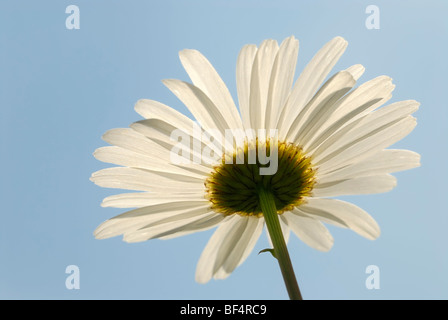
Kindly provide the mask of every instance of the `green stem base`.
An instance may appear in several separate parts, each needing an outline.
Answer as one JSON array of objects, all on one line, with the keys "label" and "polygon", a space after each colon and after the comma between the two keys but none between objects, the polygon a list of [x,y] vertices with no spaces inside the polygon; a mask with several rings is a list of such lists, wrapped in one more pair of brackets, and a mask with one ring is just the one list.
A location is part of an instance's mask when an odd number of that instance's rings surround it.
[{"label": "green stem base", "polygon": [[302,296],[297,282],[286,244],[282,232],[279,219],[276,208],[274,198],[271,192],[267,190],[262,185],[257,188],[260,203],[267,227],[274,249],[275,255],[278,261],[285,284],[290,300],[302,300]]}]

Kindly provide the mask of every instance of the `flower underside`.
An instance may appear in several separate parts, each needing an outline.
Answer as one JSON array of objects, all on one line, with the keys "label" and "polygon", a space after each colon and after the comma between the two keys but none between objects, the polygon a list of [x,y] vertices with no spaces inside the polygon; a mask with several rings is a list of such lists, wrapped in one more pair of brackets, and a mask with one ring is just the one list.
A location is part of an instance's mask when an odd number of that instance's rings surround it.
[{"label": "flower underside", "polygon": [[255,216],[259,217],[263,215],[259,199],[259,191],[261,187],[273,194],[278,215],[288,211],[303,203],[305,197],[311,196],[315,180],[316,169],[312,167],[310,157],[305,156],[301,147],[285,142],[273,142],[272,138],[260,143],[257,138],[254,142],[245,142],[243,148],[238,148],[232,153],[223,154],[221,164],[216,166],[205,183],[208,200],[212,203],[212,210],[227,215],[238,214],[244,216]]}]

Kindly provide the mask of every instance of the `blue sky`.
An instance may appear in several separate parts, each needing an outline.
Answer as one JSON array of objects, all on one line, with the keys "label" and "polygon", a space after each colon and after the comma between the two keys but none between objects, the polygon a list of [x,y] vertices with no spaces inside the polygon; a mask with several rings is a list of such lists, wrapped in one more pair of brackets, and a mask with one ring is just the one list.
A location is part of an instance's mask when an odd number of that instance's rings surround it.
[{"label": "blue sky", "polygon": [[[448,111],[445,97],[448,48],[448,4],[443,1],[270,1],[266,0],[192,1],[19,1],[4,1],[0,6],[0,133],[2,174],[0,181],[2,208],[0,230],[0,299],[286,299],[287,295],[275,260],[267,254],[256,255],[258,251],[268,246],[266,237],[262,236],[253,253],[228,279],[201,285],[193,281],[196,263],[213,230],[167,241],[157,240],[136,244],[123,243],[119,237],[106,240],[95,240],[92,232],[102,222],[124,210],[100,207],[101,199],[118,192],[95,186],[89,179],[91,173],[108,166],[93,159],[92,152],[105,144],[100,137],[108,129],[127,126],[141,117],[132,110],[135,102],[142,98],[158,100],[188,115],[188,111],[160,82],[166,78],[188,79],[178,59],[177,51],[187,48],[199,49],[213,63],[235,98],[235,64],[239,49],[246,43],[259,44],[263,39],[272,38],[280,41],[293,34],[300,42],[298,73],[322,45],[335,36],[343,36],[349,43],[348,49],[336,66],[335,71],[359,62],[367,68],[361,82],[383,74],[391,76],[396,86],[391,102],[412,99],[421,101],[417,129],[393,147],[414,150],[422,155],[422,167],[397,174],[399,184],[391,193],[345,198],[364,208],[377,220],[382,230],[380,238],[374,241],[367,240],[350,231],[329,227],[335,239],[335,245],[329,253],[317,252],[293,237],[288,245],[304,299],[448,299],[446,233],[448,222],[446,203]],[[366,6],[375,4],[380,10],[380,30],[370,30],[365,27]],[[380,269],[380,290],[367,290],[365,268],[374,264]],[[80,30],[66,29],[66,7],[73,4],[80,8]],[[65,285],[68,265],[78,265],[80,272],[80,290],[68,290]]]}]

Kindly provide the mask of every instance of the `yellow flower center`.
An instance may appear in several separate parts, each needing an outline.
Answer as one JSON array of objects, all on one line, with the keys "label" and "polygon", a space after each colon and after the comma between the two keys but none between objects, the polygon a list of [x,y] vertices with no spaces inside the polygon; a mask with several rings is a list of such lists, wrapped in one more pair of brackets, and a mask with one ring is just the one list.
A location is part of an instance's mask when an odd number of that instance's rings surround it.
[{"label": "yellow flower center", "polygon": [[[310,157],[305,156],[301,147],[285,142],[273,142],[269,139],[261,144],[258,139],[253,143],[245,143],[243,148],[239,148],[232,153],[224,154],[221,163],[215,167],[205,183],[207,199],[212,203],[212,210],[227,215],[238,214],[244,216],[255,216],[259,217],[263,216],[259,200],[258,191],[261,186],[273,194],[278,215],[288,211],[303,203],[305,197],[311,196],[315,180],[316,169],[312,168]],[[266,157],[276,156],[277,170],[270,174],[263,174],[262,168],[269,172],[268,168],[273,163],[266,163]]]}]

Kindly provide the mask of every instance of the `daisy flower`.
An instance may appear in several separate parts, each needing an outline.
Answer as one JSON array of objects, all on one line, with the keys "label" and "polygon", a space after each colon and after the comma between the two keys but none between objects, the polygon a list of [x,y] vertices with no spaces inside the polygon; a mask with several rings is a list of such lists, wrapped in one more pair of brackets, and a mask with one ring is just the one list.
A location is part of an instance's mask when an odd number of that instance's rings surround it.
[{"label": "daisy flower", "polygon": [[[187,107],[196,120],[191,119],[168,106],[154,100],[139,100],[134,109],[145,119],[134,123],[128,128],[114,129],[105,133],[103,139],[112,146],[98,148],[93,155],[99,160],[117,165],[94,173],[90,179],[99,186],[138,191],[110,196],[104,199],[101,206],[133,209],[104,222],[94,232],[96,238],[101,239],[122,235],[126,242],[138,242],[156,238],[169,239],[217,227],[201,254],[196,271],[196,280],[201,283],[225,278],[250,255],[266,224],[274,255],[278,260],[286,283],[295,280],[285,245],[291,232],[308,245],[318,250],[327,251],[333,246],[333,238],[324,223],[350,229],[369,240],[380,236],[380,227],[369,214],[354,204],[332,198],[338,196],[383,193],[396,187],[396,178],[390,174],[419,166],[420,156],[413,151],[386,149],[410,133],[416,125],[416,119],[410,115],[418,109],[419,103],[413,100],[401,101],[382,106],[391,98],[394,86],[390,77],[380,76],[359,85],[357,81],[364,72],[364,66],[357,64],[327,77],[347,47],[347,43],[342,37],[336,37],[324,45],[309,62],[294,83],[294,78],[299,46],[297,38],[289,37],[280,44],[270,39],[262,42],[259,47],[250,44],[243,47],[238,56],[236,70],[238,109],[227,87],[209,61],[197,50],[182,50],[179,57],[192,83],[172,79],[162,81]],[[228,139],[225,133],[245,131],[244,139]],[[182,144],[172,136],[174,132],[183,133]],[[173,156],[180,153],[186,161],[173,161]],[[272,165],[271,174],[262,174]]]}]

